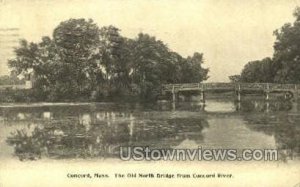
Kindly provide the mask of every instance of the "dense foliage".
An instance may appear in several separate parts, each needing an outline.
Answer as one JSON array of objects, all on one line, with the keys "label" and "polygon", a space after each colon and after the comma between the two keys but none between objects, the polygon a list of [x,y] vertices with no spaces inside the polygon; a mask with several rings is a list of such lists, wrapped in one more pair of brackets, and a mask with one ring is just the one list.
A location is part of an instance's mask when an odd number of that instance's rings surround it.
[{"label": "dense foliage", "polygon": [[260,82],[264,83],[269,82],[273,82],[273,71],[272,66],[273,64],[272,59],[269,58],[265,58],[265,59],[254,61],[252,61],[246,64],[243,69],[241,73],[241,78],[239,79],[243,82]]},{"label": "dense foliage", "polygon": [[54,30],[53,37],[43,37],[40,43],[34,43],[22,40],[19,47],[15,49],[15,58],[8,61],[9,65],[12,70],[24,75],[31,73],[34,77],[34,82],[33,97],[39,100],[59,101],[76,100],[100,100],[117,97],[130,96],[134,96],[143,100],[155,98],[160,92],[161,85],[167,83],[175,83],[198,82],[208,79],[208,69],[202,68],[203,58],[203,54],[195,52],[192,56],[185,58],[172,51],[161,41],[147,34],[141,33],[135,38],[131,39],[121,36],[118,28],[111,26],[99,28],[92,20],[78,19],[70,19],[59,24]]},{"label": "dense foliage", "polygon": [[24,77],[20,78],[17,75],[13,70],[10,75],[6,75],[0,76],[0,85],[16,85],[25,84],[25,79]]},{"label": "dense foliage", "polygon": [[[265,58],[261,60],[253,61],[250,62],[245,65],[241,73],[239,81],[244,82],[264,82],[287,83],[300,83],[300,20],[300,8],[296,8],[294,15],[296,19],[293,24],[289,23],[285,24],[279,29],[273,32],[276,38],[274,45],[274,53],[272,58]],[[231,76],[231,78],[235,78],[238,76]]]}]

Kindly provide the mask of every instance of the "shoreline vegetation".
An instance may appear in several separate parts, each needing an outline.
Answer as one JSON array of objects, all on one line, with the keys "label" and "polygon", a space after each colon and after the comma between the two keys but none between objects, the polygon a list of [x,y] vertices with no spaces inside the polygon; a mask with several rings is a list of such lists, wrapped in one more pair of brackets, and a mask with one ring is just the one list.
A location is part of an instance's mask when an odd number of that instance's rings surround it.
[{"label": "shoreline vegetation", "polygon": [[42,37],[41,41],[37,43],[29,42],[24,39],[20,41],[20,45],[14,50],[15,57],[8,61],[13,81],[7,80],[5,82],[24,82],[20,77],[27,80],[31,80],[33,88],[29,90],[13,90],[2,93],[1,102],[93,102],[126,100],[131,101],[154,101],[160,94],[162,84],[193,82],[200,82],[208,79],[208,69],[201,67],[204,62],[203,53],[195,52],[192,56],[184,57],[169,49],[167,45],[154,37],[144,33],[139,33],[137,37],[132,39],[124,37],[120,34],[120,30],[113,26],[98,27],[91,19],[87,20],[83,19],[70,19],[60,23],[53,31],[52,37],[46,36]]},{"label": "shoreline vegetation", "polygon": [[[209,68],[203,68],[204,58],[203,53],[195,52],[192,56],[184,57],[168,48],[167,44],[148,34],[140,33],[133,39],[122,36],[119,29],[113,26],[98,27],[91,19],[70,19],[60,23],[53,31],[52,37],[43,36],[40,42],[35,43],[22,39],[18,47],[14,49],[15,57],[7,61],[11,71],[11,76],[0,76],[0,85],[18,85],[30,80],[33,89],[25,90],[1,89],[0,103],[61,102],[148,102],[167,99],[168,95],[161,97],[161,85],[166,84],[199,83],[208,79]],[[274,45],[274,53],[272,57],[267,57],[261,60],[251,61],[246,64],[239,75],[229,76],[230,81],[236,83],[263,83],[300,84],[300,10],[298,6],[293,13],[295,19],[294,23],[286,23],[280,29],[273,31],[276,38]],[[181,93],[189,97],[197,94],[194,92]]]}]

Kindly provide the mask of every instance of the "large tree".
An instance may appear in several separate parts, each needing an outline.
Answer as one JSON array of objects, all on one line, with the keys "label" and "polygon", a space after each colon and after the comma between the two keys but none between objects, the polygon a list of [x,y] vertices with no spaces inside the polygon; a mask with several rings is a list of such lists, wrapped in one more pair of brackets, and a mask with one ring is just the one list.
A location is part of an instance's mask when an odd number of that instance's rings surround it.
[{"label": "large tree", "polygon": [[71,19],[61,23],[58,27],[54,28],[53,37],[57,52],[61,58],[60,65],[61,65],[59,75],[62,81],[58,81],[58,86],[68,86],[69,88],[75,95],[86,94],[92,90],[95,85],[93,83],[99,78],[98,75],[99,73],[97,63],[97,56],[99,52],[99,45],[100,41],[99,34],[99,28],[91,19],[87,21],[83,19]]},{"label": "large tree", "polygon": [[147,34],[140,33],[136,39],[131,42],[133,42],[131,46],[132,47],[131,52],[133,62],[132,63],[131,70],[132,84],[136,85],[142,97],[147,97],[153,95],[153,93],[158,91],[159,87],[162,83],[167,83],[166,80],[169,73],[165,71],[168,67],[169,57],[169,50],[165,44],[162,41],[158,40],[154,37],[152,37]]},{"label": "large tree", "polygon": [[107,27],[101,27],[100,31],[99,60],[104,80],[102,82],[102,86],[105,86],[107,94],[119,94],[121,91],[126,92],[128,91],[130,83],[129,75],[130,67],[130,50],[127,43],[128,40],[120,35],[120,30],[112,25]]},{"label": "large tree", "polygon": [[273,58],[274,62],[273,66],[274,66],[276,74],[275,73],[274,80],[275,82],[284,83],[299,83],[300,81],[300,24],[300,8],[297,8],[294,13],[296,19],[293,24],[289,23],[285,24],[281,29],[275,31],[276,40],[274,44],[274,54]]},{"label": "large tree", "polygon": [[207,79],[208,69],[202,68],[203,60],[203,54],[197,52],[191,57],[185,58],[181,57],[178,53],[173,52],[168,48],[166,44],[159,40],[147,34],[140,33],[137,38],[133,41],[132,50],[132,72],[131,76],[134,84],[138,85],[138,88],[140,92],[142,97],[146,98],[150,96],[156,96],[160,90],[162,84],[173,83],[183,83],[200,82]]}]

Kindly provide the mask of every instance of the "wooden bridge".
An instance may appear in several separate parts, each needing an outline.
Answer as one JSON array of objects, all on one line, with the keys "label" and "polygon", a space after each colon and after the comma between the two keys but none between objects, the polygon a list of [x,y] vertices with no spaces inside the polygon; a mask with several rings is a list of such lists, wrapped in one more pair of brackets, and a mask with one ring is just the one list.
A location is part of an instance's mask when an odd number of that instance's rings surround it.
[{"label": "wooden bridge", "polygon": [[262,83],[187,83],[185,84],[166,84],[162,86],[162,91],[163,93],[167,92],[171,92],[173,96],[173,101],[176,101],[176,96],[179,92],[188,91],[199,91],[200,93],[201,99],[204,103],[205,101],[205,93],[211,91],[235,91],[237,96],[237,101],[241,101],[241,92],[252,91],[257,91],[265,93],[265,99],[269,101],[269,94],[274,92],[281,93],[285,93],[285,96],[289,95],[289,97],[293,98],[294,101],[297,101],[298,95],[298,89],[300,89],[300,85],[294,84],[284,84]]}]

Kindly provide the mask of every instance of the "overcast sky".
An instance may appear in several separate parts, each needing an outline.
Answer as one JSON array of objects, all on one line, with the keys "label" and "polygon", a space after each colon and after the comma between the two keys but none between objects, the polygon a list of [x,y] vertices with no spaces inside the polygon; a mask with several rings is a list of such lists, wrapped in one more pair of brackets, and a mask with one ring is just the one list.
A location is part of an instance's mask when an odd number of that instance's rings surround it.
[{"label": "overcast sky", "polygon": [[241,69],[248,61],[260,59],[272,55],[274,38],[273,31],[285,23],[294,21],[292,14],[296,6],[300,4],[300,0],[201,0],[104,0],[0,0],[0,75],[8,74],[7,59],[13,56],[12,47],[17,45],[16,41],[21,38],[36,42],[40,40],[41,36],[47,35],[51,36],[54,28],[62,21],[72,18],[91,18],[100,26],[113,25],[121,29],[121,35],[132,38],[140,32],[144,32],[155,36],[166,43],[170,49],[179,53],[184,56],[191,55],[196,51],[204,53],[205,66],[210,68],[210,82],[219,81],[228,81],[228,75],[240,73]]}]

